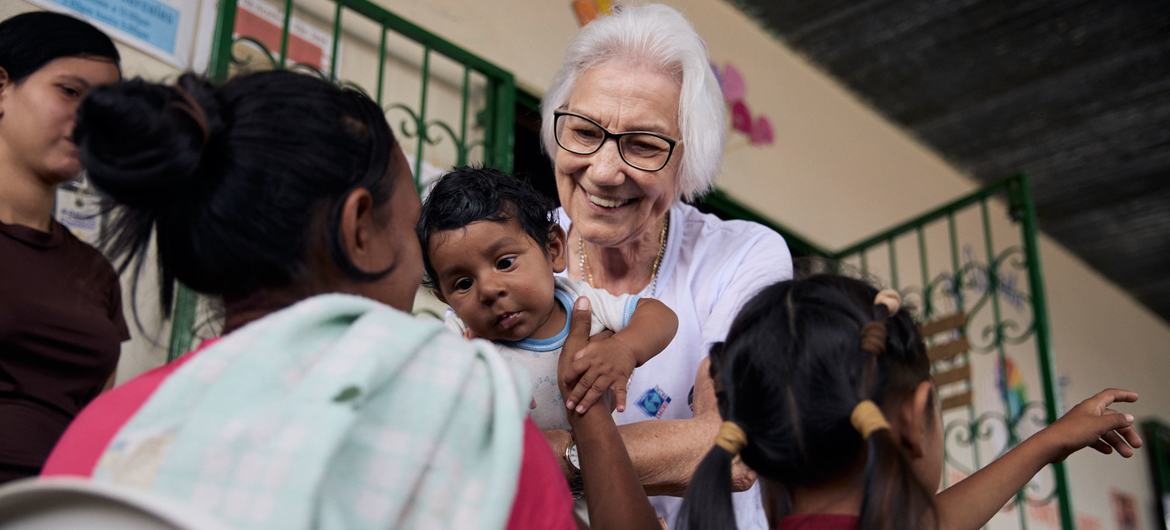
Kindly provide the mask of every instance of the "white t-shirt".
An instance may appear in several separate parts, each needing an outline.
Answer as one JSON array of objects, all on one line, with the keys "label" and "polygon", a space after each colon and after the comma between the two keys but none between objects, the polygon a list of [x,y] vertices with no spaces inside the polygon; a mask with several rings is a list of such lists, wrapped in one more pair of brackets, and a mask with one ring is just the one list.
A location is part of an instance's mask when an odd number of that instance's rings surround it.
[{"label": "white t-shirt", "polygon": [[[750,221],[722,220],[681,202],[671,207],[669,234],[655,293],[650,293],[650,285],[639,295],[659,299],[677,314],[679,331],[665,350],[634,371],[630,384],[625,412],[614,415],[619,424],[658,419],[683,419],[692,417],[693,387],[699,364],[706,358],[712,344],[724,340],[731,324],[741,307],[764,287],[792,277],[792,257],[782,236],[762,225]],[[739,528],[764,530],[768,528],[757,485],[750,490],[733,496]],[[657,511],[673,529],[681,501],[679,497],[650,497]],[[572,222],[561,208],[558,213],[561,224],[568,234]]]},{"label": "white t-shirt", "polygon": [[[567,316],[564,327],[557,335],[544,339],[529,338],[515,342],[494,342],[504,358],[514,367],[522,367],[531,379],[536,408],[531,411],[532,420],[542,430],[557,429],[570,430],[566,415],[565,401],[561,394],[557,381],[557,368],[561,350],[568,335],[573,305],[579,296],[586,296],[591,300],[592,314],[590,336],[607,329],[617,332],[625,328],[633,314],[641,296],[626,294],[617,297],[602,289],[595,289],[587,284],[563,277],[555,277],[554,297],[565,308]],[[445,319],[448,327],[462,335],[466,325],[449,309]]]}]

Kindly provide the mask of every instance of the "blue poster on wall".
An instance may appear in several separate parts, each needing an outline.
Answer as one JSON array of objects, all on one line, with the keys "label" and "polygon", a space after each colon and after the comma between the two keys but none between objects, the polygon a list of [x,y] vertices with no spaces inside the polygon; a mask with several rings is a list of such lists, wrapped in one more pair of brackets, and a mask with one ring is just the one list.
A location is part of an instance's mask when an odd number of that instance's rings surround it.
[{"label": "blue poster on wall", "polygon": [[98,21],[124,32],[148,44],[168,53],[174,53],[179,29],[180,12],[172,6],[157,0],[52,0],[52,2],[91,20]]},{"label": "blue poster on wall", "polygon": [[93,23],[109,33],[115,38],[167,61],[180,68],[192,67],[191,53],[196,35],[196,26],[205,24],[209,29],[214,22],[215,0],[29,0],[47,9],[68,13]]}]

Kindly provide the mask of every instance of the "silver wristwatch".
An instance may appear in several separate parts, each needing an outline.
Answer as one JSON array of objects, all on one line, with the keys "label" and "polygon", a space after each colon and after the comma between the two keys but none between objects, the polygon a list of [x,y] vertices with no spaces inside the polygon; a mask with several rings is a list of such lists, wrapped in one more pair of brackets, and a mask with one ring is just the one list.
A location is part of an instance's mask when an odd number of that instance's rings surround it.
[{"label": "silver wristwatch", "polygon": [[577,444],[575,442],[571,442],[566,448],[564,457],[569,464],[571,468],[580,474],[581,468],[579,460]]},{"label": "silver wristwatch", "polygon": [[578,500],[582,499],[584,495],[584,488],[578,452],[578,448],[576,442],[571,442],[566,448],[564,455],[565,459],[573,473],[568,480],[570,491],[574,498]]}]

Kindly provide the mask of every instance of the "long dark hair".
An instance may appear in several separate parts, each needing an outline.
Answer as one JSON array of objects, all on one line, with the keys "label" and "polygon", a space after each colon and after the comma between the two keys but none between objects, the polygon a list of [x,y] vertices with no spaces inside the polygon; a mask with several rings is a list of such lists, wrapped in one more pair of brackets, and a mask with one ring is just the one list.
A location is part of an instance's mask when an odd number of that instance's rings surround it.
[{"label": "long dark hair", "polygon": [[390,198],[394,176],[388,174],[396,141],[379,107],[364,95],[309,76],[281,70],[239,76],[218,87],[192,74],[183,75],[173,86],[134,80],[94,89],[81,105],[74,135],[91,182],[120,207],[104,243],[123,271],[133,262],[138,276],[153,231],[157,242],[164,313],[170,308],[174,278],[197,291],[227,297],[248,295],[259,289],[285,287],[304,277],[309,249],[322,245],[340,269],[353,278],[372,279],[381,275],[360,271],[349,259],[339,239],[337,218],[346,195],[356,188],[366,188],[380,205]]},{"label": "long dark hair", "polygon": [[[719,410],[725,421],[733,421],[745,431],[748,441],[741,453],[744,463],[763,477],[786,487],[822,484],[849,474],[864,459],[865,494],[860,516],[862,530],[893,530],[923,528],[928,517],[934,517],[933,496],[914,476],[908,458],[888,429],[876,432],[865,441],[849,421],[855,405],[867,399],[881,406],[909,397],[919,383],[929,378],[929,363],[922,338],[905,308],[889,316],[885,305],[873,305],[877,290],[864,282],[840,276],[818,275],[804,279],[780,282],[763,290],[746,304],[733,322],[725,343],[716,344],[711,353],[711,372],[716,381]],[[716,445],[703,459],[686,494],[682,516],[688,530],[735,529],[730,480],[733,455]],[[884,352],[878,355],[862,349],[863,328],[875,322],[885,330]]]},{"label": "long dark hair", "polygon": [[53,60],[64,57],[78,57],[106,59],[116,64],[120,61],[120,55],[111,39],[97,28],[86,22],[67,15],[50,12],[36,11],[13,16],[0,23],[0,68],[4,68],[12,82],[19,83]]}]

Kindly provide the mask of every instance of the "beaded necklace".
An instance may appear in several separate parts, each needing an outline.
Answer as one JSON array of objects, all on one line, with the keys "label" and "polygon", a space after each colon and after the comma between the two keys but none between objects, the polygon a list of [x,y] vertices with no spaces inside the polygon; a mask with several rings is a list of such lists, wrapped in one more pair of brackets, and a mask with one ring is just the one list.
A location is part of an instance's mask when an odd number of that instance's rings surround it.
[{"label": "beaded necklace", "polygon": [[[659,248],[651,269],[652,278],[651,283],[650,296],[653,297],[657,296],[657,285],[659,269],[664,255],[669,231],[670,219],[670,212],[668,211],[662,228],[660,232],[659,243]],[[590,286],[594,286],[594,280],[591,270],[587,263],[583,237],[579,235],[577,249],[579,270],[581,275],[587,282]]]}]

